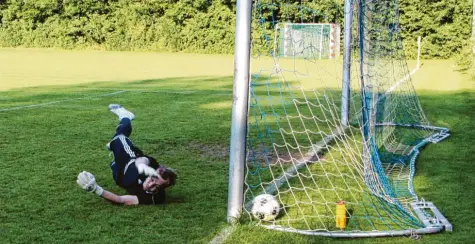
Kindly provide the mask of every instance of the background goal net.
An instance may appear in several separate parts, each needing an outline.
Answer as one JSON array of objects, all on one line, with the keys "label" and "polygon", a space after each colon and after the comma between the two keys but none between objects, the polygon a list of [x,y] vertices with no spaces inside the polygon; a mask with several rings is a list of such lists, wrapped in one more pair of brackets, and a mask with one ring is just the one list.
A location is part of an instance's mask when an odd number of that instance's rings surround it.
[{"label": "background goal net", "polygon": [[280,35],[274,39],[278,43],[278,53],[276,50],[274,54],[283,57],[308,58],[306,57],[313,56],[317,59],[329,59],[338,58],[340,54],[340,26],[336,24],[320,23],[285,23],[281,25],[276,24],[276,37],[278,33]]}]

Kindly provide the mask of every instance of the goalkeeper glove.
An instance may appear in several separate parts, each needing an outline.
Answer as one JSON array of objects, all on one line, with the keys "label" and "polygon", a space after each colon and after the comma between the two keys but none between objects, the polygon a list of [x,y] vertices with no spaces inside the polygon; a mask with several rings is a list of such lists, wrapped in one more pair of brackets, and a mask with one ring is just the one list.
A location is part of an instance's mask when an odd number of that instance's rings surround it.
[{"label": "goalkeeper glove", "polygon": [[155,169],[151,167],[146,164],[142,163],[136,163],[136,166],[139,174],[142,174],[148,176],[154,176],[160,178],[160,177]]},{"label": "goalkeeper glove", "polygon": [[80,173],[79,174],[77,178],[77,182],[80,187],[89,192],[93,192],[100,196],[101,196],[104,190],[103,189],[103,188],[98,185],[97,184],[94,175],[91,174],[91,173],[84,171]]}]

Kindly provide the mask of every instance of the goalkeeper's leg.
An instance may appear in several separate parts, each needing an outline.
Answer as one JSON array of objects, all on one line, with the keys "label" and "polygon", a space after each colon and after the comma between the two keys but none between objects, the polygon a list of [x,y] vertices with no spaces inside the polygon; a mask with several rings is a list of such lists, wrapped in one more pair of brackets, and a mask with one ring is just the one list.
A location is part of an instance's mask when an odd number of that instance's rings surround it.
[{"label": "goalkeeper's leg", "polygon": [[130,185],[131,181],[124,178],[124,173],[133,161],[131,160],[138,156],[136,152],[135,148],[129,138],[131,134],[132,130],[131,121],[129,118],[122,118],[116,129],[116,133],[110,142],[106,145],[108,149],[112,152],[114,156],[114,160],[110,166],[112,170],[113,177],[116,183],[120,186]]},{"label": "goalkeeper's leg", "polygon": [[[138,157],[144,156],[144,153],[137,147],[131,142],[129,138],[132,132],[132,129],[131,120],[127,118],[123,118],[120,122],[116,129],[116,133],[113,138],[111,142],[106,146],[111,150],[110,143],[117,140],[118,139],[120,139],[123,148],[128,148],[127,152],[133,152],[134,156],[133,157],[131,153],[129,156],[133,158]],[[125,138],[120,138],[120,137],[124,137]]]},{"label": "goalkeeper's leg", "polygon": [[[112,150],[113,146],[111,144],[118,140],[120,136],[121,137],[125,137],[121,140],[125,140],[126,137],[127,141],[130,140],[127,138],[131,136],[132,130],[131,120],[127,118],[123,118],[120,122],[116,128],[116,132],[113,138],[106,146],[109,149],[107,150]],[[126,144],[130,143],[131,144],[130,142],[126,142],[121,141],[118,143]]]},{"label": "goalkeeper's leg", "polygon": [[123,135],[127,137],[131,137],[130,136],[132,132],[132,128],[131,121],[129,118],[122,118],[120,122],[116,128],[116,132],[114,136],[114,137],[119,135]]},{"label": "goalkeeper's leg", "polygon": [[135,115],[120,105],[116,104],[110,104],[109,106],[109,110],[116,115],[117,115],[120,121],[117,127],[116,128],[116,132],[111,142],[110,142],[106,145],[109,150],[111,150],[111,144],[118,136],[122,135],[126,137],[127,138],[131,136],[132,130],[131,120],[135,119]]}]

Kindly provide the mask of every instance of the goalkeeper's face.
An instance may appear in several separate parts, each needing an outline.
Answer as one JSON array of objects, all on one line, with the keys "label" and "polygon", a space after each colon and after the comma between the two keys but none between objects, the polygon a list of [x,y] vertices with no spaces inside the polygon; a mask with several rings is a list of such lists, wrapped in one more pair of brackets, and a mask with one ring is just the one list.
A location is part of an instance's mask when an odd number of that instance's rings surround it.
[{"label": "goalkeeper's face", "polygon": [[149,192],[156,193],[161,189],[162,189],[166,188],[169,184],[169,180],[164,180],[164,179],[160,177],[160,178],[152,176],[150,176],[144,181],[143,185],[143,188],[144,190]]}]

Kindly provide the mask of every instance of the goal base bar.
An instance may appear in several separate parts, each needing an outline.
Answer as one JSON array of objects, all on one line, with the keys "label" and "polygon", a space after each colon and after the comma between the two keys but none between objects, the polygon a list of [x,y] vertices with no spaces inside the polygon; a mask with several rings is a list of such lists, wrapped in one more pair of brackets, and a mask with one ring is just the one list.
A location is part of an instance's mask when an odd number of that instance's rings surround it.
[{"label": "goal base bar", "polygon": [[[421,201],[414,202],[410,203],[410,204],[417,216],[422,222],[426,227],[437,226],[443,226],[446,232],[447,231],[452,232],[453,230],[452,224],[447,220],[432,202],[427,202],[422,199]],[[429,213],[433,216],[428,216],[427,213]]]},{"label": "goal base bar", "polygon": [[261,225],[262,227],[273,230],[303,234],[308,235],[329,237],[342,238],[354,238],[377,237],[405,236],[413,236],[421,234],[429,234],[441,232],[444,228],[441,226],[434,226],[416,229],[405,230],[383,231],[356,231],[352,232],[338,231],[313,231],[299,230],[290,228],[286,228],[278,225]]}]

